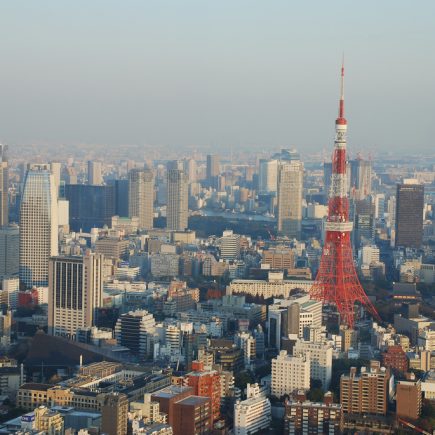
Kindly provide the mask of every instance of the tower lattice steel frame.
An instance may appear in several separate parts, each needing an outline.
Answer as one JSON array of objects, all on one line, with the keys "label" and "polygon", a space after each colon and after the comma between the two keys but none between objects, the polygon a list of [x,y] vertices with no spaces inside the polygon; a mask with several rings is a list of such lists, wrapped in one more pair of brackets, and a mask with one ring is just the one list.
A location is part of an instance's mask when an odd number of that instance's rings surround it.
[{"label": "tower lattice steel frame", "polygon": [[349,202],[347,189],[346,170],[347,163],[346,152],[346,142],[347,122],[344,116],[344,64],[341,68],[341,95],[339,105],[339,114],[336,120],[336,134],[332,162],[332,171],[331,188],[329,193],[328,214],[326,225],[326,235],[319,270],[315,282],[310,291],[311,298],[316,299],[335,306],[341,317],[341,323],[353,328],[355,317],[355,304],[359,303],[376,318],[379,319],[377,312],[365,293],[359,281],[355,268],[350,237],[353,225],[349,220]]}]

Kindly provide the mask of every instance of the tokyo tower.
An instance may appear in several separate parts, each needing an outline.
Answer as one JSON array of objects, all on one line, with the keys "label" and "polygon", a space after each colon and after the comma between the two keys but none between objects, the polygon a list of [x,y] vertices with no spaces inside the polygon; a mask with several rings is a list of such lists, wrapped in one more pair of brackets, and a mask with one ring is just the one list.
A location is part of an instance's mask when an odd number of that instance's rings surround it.
[{"label": "tokyo tower", "polygon": [[347,160],[346,155],[346,140],[347,122],[344,116],[344,64],[341,68],[341,92],[338,117],[336,121],[336,134],[332,162],[332,169],[331,188],[329,193],[328,214],[326,225],[326,235],[318,275],[310,291],[311,298],[322,301],[326,304],[335,305],[341,317],[341,323],[352,328],[354,324],[356,303],[360,304],[375,317],[379,319],[377,312],[365,293],[358,279],[354,262],[351,243],[351,234],[353,223],[349,221],[349,204],[346,175]]}]

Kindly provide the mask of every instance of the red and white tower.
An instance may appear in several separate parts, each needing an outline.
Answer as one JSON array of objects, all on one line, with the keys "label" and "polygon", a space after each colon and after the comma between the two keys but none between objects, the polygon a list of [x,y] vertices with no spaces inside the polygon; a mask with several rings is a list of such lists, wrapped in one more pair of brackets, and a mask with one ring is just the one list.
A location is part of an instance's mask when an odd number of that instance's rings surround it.
[{"label": "red and white tower", "polygon": [[353,328],[356,302],[362,305],[375,317],[379,318],[376,310],[365,293],[358,279],[354,262],[350,237],[353,225],[349,220],[349,204],[346,175],[347,160],[346,155],[346,142],[347,122],[344,116],[344,65],[341,66],[341,93],[338,117],[336,121],[336,135],[332,160],[332,172],[331,187],[329,195],[328,214],[326,225],[326,236],[320,266],[316,280],[310,291],[311,298],[336,306],[341,318],[341,323]]}]

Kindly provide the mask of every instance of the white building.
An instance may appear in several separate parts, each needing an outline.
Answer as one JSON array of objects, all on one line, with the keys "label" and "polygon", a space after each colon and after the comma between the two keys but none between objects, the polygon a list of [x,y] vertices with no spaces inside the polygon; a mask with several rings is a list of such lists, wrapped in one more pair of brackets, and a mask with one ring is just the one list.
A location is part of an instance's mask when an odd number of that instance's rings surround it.
[{"label": "white building", "polygon": [[19,272],[21,281],[28,287],[48,285],[48,258],[58,254],[58,226],[57,193],[53,175],[51,174],[49,165],[45,164],[30,164],[26,174],[20,208],[20,246],[19,251],[20,261]]},{"label": "white building", "polygon": [[300,289],[305,291],[308,293],[314,282],[311,280],[284,280],[284,276],[282,272],[276,272],[270,271],[267,280],[257,280],[241,279],[233,280],[227,288],[227,294],[236,294],[240,293],[263,297],[266,299],[271,298],[289,298],[291,290]]},{"label": "white building", "polygon": [[260,388],[258,384],[247,384],[247,399],[243,401],[237,401],[234,407],[234,435],[247,435],[256,433],[262,429],[266,429],[269,427],[271,420],[271,405],[269,399],[261,393]]},{"label": "white building", "polygon": [[268,323],[269,345],[279,350],[281,347],[281,339],[290,335],[295,335],[301,338],[304,336],[304,330],[309,327],[316,328],[321,328],[322,322],[322,302],[318,301],[310,300],[308,295],[300,297],[293,297],[290,299],[274,300],[274,304],[270,305],[268,311]]},{"label": "white building", "polygon": [[284,395],[291,395],[296,390],[309,390],[310,386],[310,354],[306,353],[302,355],[289,356],[286,351],[281,351],[279,355],[272,360],[271,389],[271,393],[273,396],[280,397]]},{"label": "white building", "polygon": [[234,234],[232,230],[225,230],[219,242],[220,244],[220,257],[225,260],[233,260],[237,259],[240,255],[240,235]]},{"label": "white building", "polygon": [[250,333],[246,332],[240,332],[235,335],[235,343],[239,348],[243,350],[245,367],[249,368],[254,361],[256,357],[256,341],[254,337]]},{"label": "white building", "polygon": [[325,391],[328,390],[331,381],[332,373],[332,362],[333,350],[331,345],[326,342],[311,342],[302,340],[298,340],[293,349],[294,354],[304,354],[309,353],[310,357],[310,377],[313,379],[319,379],[322,383],[322,387]]},{"label": "white building", "polygon": [[12,277],[10,278],[4,278],[2,282],[2,299],[3,303],[8,304],[11,309],[14,310],[18,307],[18,294],[20,287],[19,277]]},{"label": "white building", "polygon": [[418,345],[422,347],[424,350],[432,352],[435,351],[435,330],[430,329],[426,329],[422,331],[421,331],[418,337]]},{"label": "white building", "polygon": [[259,163],[259,192],[262,194],[272,193],[276,193],[277,189],[278,175],[278,160],[274,159],[272,160],[268,160],[262,159]]},{"label": "white building", "polygon": [[369,265],[373,263],[379,263],[380,259],[380,252],[379,248],[375,245],[370,245],[372,246],[364,246],[360,249],[358,253],[358,257],[359,265]]}]

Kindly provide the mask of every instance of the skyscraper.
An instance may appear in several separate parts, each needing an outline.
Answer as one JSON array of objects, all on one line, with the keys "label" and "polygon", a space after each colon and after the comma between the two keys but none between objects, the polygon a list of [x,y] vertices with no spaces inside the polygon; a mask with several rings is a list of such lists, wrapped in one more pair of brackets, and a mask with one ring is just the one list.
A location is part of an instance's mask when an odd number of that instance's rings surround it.
[{"label": "skyscraper", "polygon": [[88,161],[88,184],[91,185],[99,185],[103,184],[102,171],[102,166],[101,162],[97,161]]},{"label": "skyscraper", "polygon": [[277,216],[278,228],[278,232],[282,235],[292,238],[299,239],[301,232],[302,210],[303,176],[303,163],[299,160],[294,160],[280,163],[278,175],[278,212]]},{"label": "skyscraper", "polygon": [[50,164],[51,174],[52,172],[54,178],[54,182],[56,186],[57,190],[56,191],[59,196],[59,191],[61,176],[61,163],[59,162],[51,162]]},{"label": "skyscraper", "polygon": [[95,319],[95,310],[102,305],[103,281],[103,258],[102,254],[88,253],[84,256],[61,256],[49,258],[49,289],[48,320],[49,334],[66,336],[71,338],[75,337],[78,328],[92,327]]},{"label": "skyscraper", "polygon": [[209,185],[215,187],[217,178],[220,173],[220,166],[219,155],[209,154],[207,157],[206,175]]},{"label": "skyscraper", "polygon": [[270,193],[276,193],[277,189],[278,169],[278,160],[274,159],[270,160],[265,159],[261,159],[259,163],[259,193],[263,194]]},{"label": "skyscraper", "polygon": [[353,196],[356,200],[360,200],[364,199],[371,194],[372,186],[372,165],[371,161],[367,160],[363,160],[362,158],[358,158],[350,161],[350,186],[353,191]]},{"label": "skyscraper", "polygon": [[424,189],[424,185],[417,184],[417,180],[411,179],[405,179],[403,184],[397,184],[396,209],[396,216],[395,223],[396,227],[395,244],[397,246],[413,248],[420,248],[422,244],[423,228]]},{"label": "skyscraper", "polygon": [[20,210],[20,278],[27,287],[36,286],[46,286],[48,282],[48,261],[50,256],[58,255],[58,249],[57,194],[53,176],[50,171],[49,164],[31,164],[28,169],[25,178]]},{"label": "skyscraper", "polygon": [[8,168],[7,155],[6,157],[7,147],[8,146],[0,144],[0,227],[8,224],[8,189],[9,185]]},{"label": "skyscraper", "polygon": [[97,227],[101,228],[105,225],[110,227],[111,223],[111,219],[115,214],[115,189],[114,185],[94,186],[78,184],[65,185],[65,196],[69,203],[69,219],[71,230],[76,231],[89,231],[93,227]]},{"label": "skyscraper", "polygon": [[128,195],[129,201],[129,218],[134,216],[139,218],[139,224],[140,228],[147,229],[153,228],[153,215],[154,193],[154,177],[152,171],[145,169],[132,169],[129,173],[129,191]]},{"label": "skyscraper", "polygon": [[19,227],[13,224],[0,228],[0,279],[17,275],[19,270]]},{"label": "skyscraper", "polygon": [[188,179],[183,170],[177,169],[171,169],[170,165],[167,172],[167,228],[171,230],[185,230],[188,226]]}]

